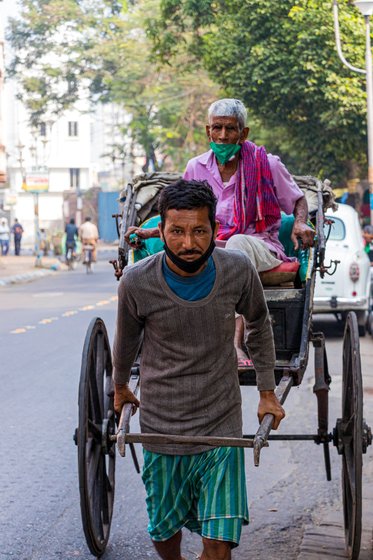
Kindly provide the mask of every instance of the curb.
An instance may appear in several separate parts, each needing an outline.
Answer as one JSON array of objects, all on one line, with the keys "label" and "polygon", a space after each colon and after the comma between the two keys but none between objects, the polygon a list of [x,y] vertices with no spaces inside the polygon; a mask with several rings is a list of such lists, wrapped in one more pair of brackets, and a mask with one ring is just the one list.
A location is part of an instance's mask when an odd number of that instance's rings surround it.
[{"label": "curb", "polygon": [[6,285],[19,283],[26,282],[30,282],[35,279],[45,276],[55,274],[56,270],[49,269],[47,270],[40,270],[22,274],[6,277],[0,280],[0,287]]}]

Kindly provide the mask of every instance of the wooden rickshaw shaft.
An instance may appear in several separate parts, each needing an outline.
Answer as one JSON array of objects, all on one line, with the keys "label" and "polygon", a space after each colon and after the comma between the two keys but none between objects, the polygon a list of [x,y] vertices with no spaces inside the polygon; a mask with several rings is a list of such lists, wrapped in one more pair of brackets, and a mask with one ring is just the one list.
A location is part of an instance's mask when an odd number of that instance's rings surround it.
[{"label": "wooden rickshaw shaft", "polygon": [[[260,452],[263,447],[268,447],[268,437],[273,425],[274,418],[272,414],[266,414],[263,419],[258,430],[253,439],[206,436],[188,436],[165,434],[130,433],[129,427],[133,409],[132,403],[128,403],[123,406],[118,426],[117,434],[109,438],[117,442],[119,454],[125,457],[125,445],[137,443],[160,444],[178,444],[209,445],[213,447],[242,447],[254,449],[254,462],[255,466],[259,466],[260,456]],[[285,401],[287,396],[293,383],[293,378],[287,375],[282,377],[275,391],[276,396],[282,405]],[[133,389],[134,394],[138,393],[139,382],[138,378]]]}]

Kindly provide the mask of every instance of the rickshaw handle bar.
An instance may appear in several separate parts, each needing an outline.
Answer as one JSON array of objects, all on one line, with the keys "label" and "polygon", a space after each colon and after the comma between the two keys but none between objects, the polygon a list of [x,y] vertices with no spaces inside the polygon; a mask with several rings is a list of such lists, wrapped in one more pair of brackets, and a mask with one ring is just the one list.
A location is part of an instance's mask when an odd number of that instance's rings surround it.
[{"label": "rickshaw handle bar", "polygon": [[116,439],[119,453],[123,458],[125,455],[125,449],[126,439],[128,435],[129,431],[130,417],[131,419],[133,407],[132,403],[128,403],[123,406],[121,413],[120,420],[118,425],[118,429]]},{"label": "rickshaw handle bar", "polygon": [[[166,434],[138,433],[127,433],[125,436],[125,443],[137,443],[160,444],[176,444],[207,445],[215,447],[240,447],[253,448],[253,439],[207,436],[186,436]],[[268,446],[268,442],[264,445]]]},{"label": "rickshaw handle bar", "polygon": [[[208,445],[218,447],[245,447],[254,449],[254,462],[255,466],[259,466],[260,456],[260,452],[263,447],[268,447],[268,439],[273,423],[273,415],[269,414],[265,415],[257,432],[254,439],[235,438],[208,436],[187,436],[167,434],[158,434],[136,433],[130,434],[129,429],[133,406],[130,402],[123,406],[118,427],[117,435],[111,436],[111,439],[117,442],[119,454],[124,457],[126,444],[142,443],[155,444],[173,444]],[[282,405],[285,401],[287,396],[293,383],[293,378],[290,376],[283,376],[275,391],[276,396]],[[137,393],[138,383],[133,391]]]},{"label": "rickshaw handle bar", "polygon": [[[125,451],[126,437],[128,436],[130,429],[130,420],[132,415],[133,409],[133,403],[125,403],[122,408],[116,436],[114,436],[113,440],[115,437],[117,444],[119,453],[123,458],[125,455]],[[131,376],[129,385],[131,390],[136,397],[139,389],[140,381],[139,374]]]},{"label": "rickshaw handle bar", "polygon": [[[262,448],[268,446],[268,438],[273,425],[274,417],[272,414],[266,414],[263,419],[253,441],[254,455],[254,465],[258,468],[260,461],[260,453]],[[282,405],[285,401],[287,396],[293,383],[293,378],[290,376],[283,376],[280,381],[275,391],[277,398]]]}]

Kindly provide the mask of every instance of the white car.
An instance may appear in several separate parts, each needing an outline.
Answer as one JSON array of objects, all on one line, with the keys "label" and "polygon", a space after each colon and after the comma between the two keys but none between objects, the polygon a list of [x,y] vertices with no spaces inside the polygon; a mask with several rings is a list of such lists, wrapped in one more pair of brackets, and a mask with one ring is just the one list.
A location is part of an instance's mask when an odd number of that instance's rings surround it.
[{"label": "white car", "polygon": [[[333,220],[326,246],[325,263],[327,267],[331,260],[336,260],[340,261],[333,276],[325,274],[323,279],[317,274],[314,296],[313,313],[333,313],[338,319],[343,321],[349,311],[355,311],[358,321],[360,335],[365,336],[368,314],[371,308],[370,299],[370,262],[368,256],[364,250],[364,242],[357,212],[349,205],[339,204],[336,212],[329,211],[325,217]],[[325,225],[324,232],[328,234],[329,226]]]}]

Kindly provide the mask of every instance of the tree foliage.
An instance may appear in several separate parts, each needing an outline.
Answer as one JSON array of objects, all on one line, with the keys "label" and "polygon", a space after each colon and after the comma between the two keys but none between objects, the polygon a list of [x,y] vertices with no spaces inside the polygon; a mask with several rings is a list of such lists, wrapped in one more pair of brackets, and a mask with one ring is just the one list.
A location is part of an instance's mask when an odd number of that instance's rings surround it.
[{"label": "tree foliage", "polygon": [[189,68],[183,53],[177,54],[174,66],[159,66],[150,58],[151,44],[145,30],[144,18],[150,14],[159,15],[159,0],[141,0],[134,2],[123,0],[20,0],[21,11],[20,17],[11,20],[7,36],[15,54],[9,66],[9,73],[16,78],[21,87],[21,97],[29,110],[32,124],[37,125],[43,121],[55,119],[83,97],[95,102],[113,102],[124,108],[131,116],[128,127],[134,140],[143,147],[148,164],[152,159],[157,169],[171,159],[170,165],[177,169],[182,169],[187,159],[206,144],[202,132],[207,104],[217,95],[218,89],[211,81],[200,65]]},{"label": "tree foliage", "polygon": [[[336,52],[333,27],[332,4],[330,0],[244,0],[161,0],[161,18],[147,22],[153,42],[153,51],[158,59],[170,62],[182,52],[202,62],[212,78],[223,87],[227,95],[242,99],[250,110],[255,124],[254,139],[265,139],[269,150],[277,150],[283,155],[291,157],[294,172],[318,174],[338,180],[356,176],[358,167],[366,164],[366,100],[364,76],[352,72],[342,65]],[[347,0],[339,0],[340,22],[344,54],[351,64],[364,68],[364,22],[358,10]]]}]

